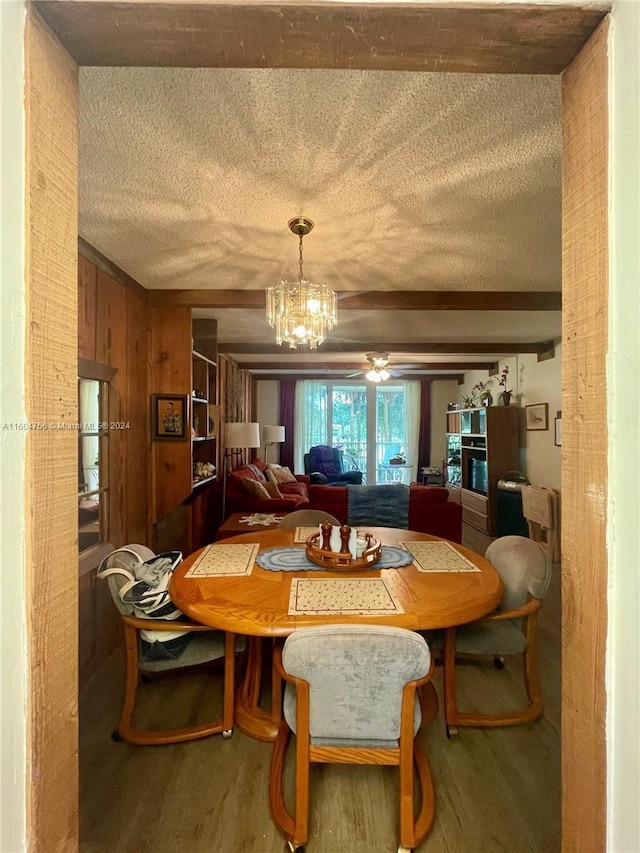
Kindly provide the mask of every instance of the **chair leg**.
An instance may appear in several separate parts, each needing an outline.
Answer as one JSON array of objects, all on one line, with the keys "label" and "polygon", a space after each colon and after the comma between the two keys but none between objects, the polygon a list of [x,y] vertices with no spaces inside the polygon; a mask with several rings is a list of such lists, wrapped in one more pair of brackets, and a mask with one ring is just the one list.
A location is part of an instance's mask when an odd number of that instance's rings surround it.
[{"label": "chair leg", "polygon": [[536,627],[537,611],[528,617],[526,633],[527,637],[527,647],[523,655],[523,669],[526,694],[529,701],[525,707],[515,711],[489,714],[478,712],[462,712],[457,708],[455,690],[455,629],[447,629],[445,638],[444,661],[444,693],[445,715],[448,737],[455,733],[455,727],[503,727],[537,721],[542,714],[543,710],[538,681],[536,655]]},{"label": "chair leg", "polygon": [[527,647],[523,656],[523,665],[526,693],[530,703],[542,712],[542,704],[539,689],[537,670],[536,638],[537,628],[537,610],[528,618],[526,627]]},{"label": "chair leg", "polygon": [[288,811],[284,802],[283,791],[283,771],[285,754],[291,735],[291,731],[285,719],[281,721],[274,745],[270,768],[269,800],[273,819],[280,831],[286,837],[290,850],[295,850],[306,843],[308,835],[309,791],[309,768],[310,760],[309,737],[309,707],[308,684],[303,682],[298,687],[295,787],[295,809],[293,817]]},{"label": "chair leg", "polygon": [[435,813],[435,798],[433,782],[427,757],[421,745],[414,738],[413,747],[413,759],[417,772],[420,786],[421,802],[420,811],[415,821],[415,846],[419,846],[429,833],[433,824]]},{"label": "chair leg", "polygon": [[126,657],[125,695],[120,720],[117,731],[121,739],[128,741],[133,731],[131,724],[135,705],[135,700],[140,676],[138,666],[138,635],[136,629],[125,624],[124,629]]},{"label": "chair leg", "polygon": [[[118,739],[139,746],[171,744],[190,741],[232,730],[234,709],[234,688],[235,636],[231,634],[225,634],[223,718],[205,724],[177,729],[155,730],[143,730],[134,728],[132,723],[139,680],[138,633],[136,629],[124,623],[126,654],[126,669],[125,694],[121,716],[117,731]],[[230,656],[231,666],[227,665]]]},{"label": "chair leg", "polygon": [[223,703],[222,734],[223,738],[231,737],[233,731],[234,713],[235,675],[235,653],[236,635],[230,632],[225,632],[224,672]]},{"label": "chair leg", "polygon": [[[400,810],[400,850],[411,850],[422,842],[428,833],[433,822],[435,809],[433,786],[429,765],[425,753],[413,734],[413,713],[415,690],[407,686],[403,694],[398,762],[399,766]],[[414,764],[417,772],[421,798],[421,806],[417,819],[414,820],[415,802]],[[430,680],[419,689],[431,686]]]},{"label": "chair leg", "polygon": [[[279,726],[282,718],[282,690],[283,686],[282,679],[272,664],[272,684],[271,719],[274,724]],[[276,639],[274,642],[274,651],[277,644],[283,641]]]},{"label": "chair leg", "polygon": [[284,802],[283,789],[283,773],[285,756],[291,737],[291,731],[285,720],[283,719],[278,730],[271,757],[269,783],[269,799],[271,814],[274,821],[280,832],[289,840],[293,840],[295,828],[294,819],[288,811]]},{"label": "chair leg", "polygon": [[455,627],[446,629],[443,657],[444,710],[447,733],[449,735],[451,727],[456,726],[458,719],[458,713],[456,703],[456,661],[455,657],[456,645],[456,633]]},{"label": "chair leg", "polygon": [[309,709],[308,684],[298,688],[296,751],[296,770],[295,815],[294,846],[305,844],[308,838],[309,808],[310,741],[309,730]]},{"label": "chair leg", "polygon": [[411,849],[417,845],[414,820],[414,790],[413,767],[413,742],[400,742],[399,774],[400,778],[400,834],[401,846]]}]

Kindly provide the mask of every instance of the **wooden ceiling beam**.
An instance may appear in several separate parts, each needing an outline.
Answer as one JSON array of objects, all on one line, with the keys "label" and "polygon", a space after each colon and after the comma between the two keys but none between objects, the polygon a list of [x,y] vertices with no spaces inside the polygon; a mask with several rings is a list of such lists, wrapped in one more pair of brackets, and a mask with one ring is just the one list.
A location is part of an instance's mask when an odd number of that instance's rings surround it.
[{"label": "wooden ceiling beam", "polygon": [[[297,375],[285,370],[279,371],[281,372],[262,375],[254,375],[252,378],[257,381],[276,381],[281,379],[285,376],[292,379],[309,380],[363,381],[365,377],[358,377],[350,380],[345,377],[323,373],[308,373]],[[415,379],[426,378],[424,379],[451,380],[456,381],[461,385],[464,381],[464,374],[457,374],[449,373],[433,375],[429,376],[425,375],[413,375],[403,372],[402,376],[398,376],[397,379]],[[395,380],[387,380],[391,383]],[[383,387],[384,383],[380,386]]]},{"label": "wooden ceiling beam", "polygon": [[194,2],[112,2],[108,0],[38,0],[33,5],[39,10],[79,65],[122,66],[262,68],[322,68],[359,70],[531,74],[559,74],[567,67],[607,12],[605,4],[590,2],[577,6],[539,7],[528,4],[501,6],[466,3],[455,9],[433,3],[386,5],[358,2],[326,3],[283,0],[275,4],[236,0],[214,3]]},{"label": "wooden ceiling beam", "polygon": [[[317,353],[363,353],[375,348],[388,352],[430,354],[500,354],[537,353],[549,351],[553,345],[553,341],[529,342],[445,342],[388,342],[378,341],[375,346],[370,342],[348,342],[340,343],[325,341]],[[252,343],[218,343],[218,352],[224,354],[269,355],[284,355],[296,352],[283,345]]]},{"label": "wooden ceiling beam", "polygon": [[338,293],[338,307],[347,310],[413,310],[486,311],[560,311],[562,307],[561,292],[546,292],[528,291],[524,292],[504,291],[425,291],[381,291],[350,293],[346,292]]},{"label": "wooden ceiling beam", "polygon": [[[320,369],[333,372],[355,371],[361,369],[363,365],[362,359],[356,358],[349,362],[325,362],[323,366],[320,361],[306,362],[294,362],[289,360],[287,356],[283,356],[283,361],[274,362],[240,362],[236,360],[238,364],[242,369],[250,372],[254,371],[309,370],[316,371]],[[464,362],[428,362],[420,364],[417,363],[410,368],[404,369],[403,372],[418,371],[463,371],[480,369],[497,370],[497,361],[466,361]],[[401,369],[396,368],[391,357],[390,364],[390,369]]]},{"label": "wooden ceiling beam", "polygon": [[167,289],[165,290],[147,290],[147,296],[148,304],[156,306],[168,306],[202,308],[258,309],[264,311],[266,306],[265,290],[235,290],[221,289],[217,290],[201,289]]},{"label": "wooden ceiling beam", "polygon": [[[338,306],[341,310],[388,310],[511,311],[560,311],[562,307],[561,292],[513,291],[413,291],[395,291],[337,292]],[[147,290],[147,298],[150,305],[176,306],[198,308],[265,309],[265,290],[207,290],[202,289],[184,290]]]}]

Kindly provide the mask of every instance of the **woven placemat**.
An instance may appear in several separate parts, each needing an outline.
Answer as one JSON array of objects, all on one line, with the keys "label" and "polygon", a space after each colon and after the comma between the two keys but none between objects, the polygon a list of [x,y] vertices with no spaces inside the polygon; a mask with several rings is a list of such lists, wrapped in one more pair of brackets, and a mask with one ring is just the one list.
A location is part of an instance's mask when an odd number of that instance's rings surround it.
[{"label": "woven placemat", "polygon": [[419,572],[449,572],[453,573],[468,572],[480,572],[479,568],[457,551],[450,543],[443,541],[406,541],[401,543],[402,547],[411,553],[415,565]]},{"label": "woven placemat", "polygon": [[296,527],[293,541],[296,543],[300,543],[304,544],[309,537],[315,533],[319,533],[319,526],[317,525],[315,526],[310,526]]},{"label": "woven placemat", "polygon": [[288,614],[329,615],[382,615],[392,613],[404,613],[403,609],[389,585],[381,578],[342,578],[338,579],[306,578],[292,578]]},{"label": "woven placemat", "polygon": [[234,544],[214,543],[206,547],[190,569],[185,573],[185,577],[213,577],[250,575],[253,569],[256,555],[259,549],[259,544],[241,543]]}]

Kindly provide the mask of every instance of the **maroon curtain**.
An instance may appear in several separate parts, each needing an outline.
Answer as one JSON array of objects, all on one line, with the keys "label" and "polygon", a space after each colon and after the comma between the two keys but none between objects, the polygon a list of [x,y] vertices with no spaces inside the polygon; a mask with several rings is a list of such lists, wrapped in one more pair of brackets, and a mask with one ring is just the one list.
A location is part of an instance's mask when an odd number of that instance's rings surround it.
[{"label": "maroon curtain", "polygon": [[295,393],[296,380],[284,379],[280,379],[280,389],[279,424],[285,426],[285,441],[280,447],[280,465],[289,467],[292,472],[294,471],[294,437]]},{"label": "maroon curtain", "polygon": [[420,380],[421,391],[420,396],[420,417],[419,434],[418,457],[418,475],[420,475],[421,468],[430,466],[431,438],[431,390],[432,380],[428,379]]}]

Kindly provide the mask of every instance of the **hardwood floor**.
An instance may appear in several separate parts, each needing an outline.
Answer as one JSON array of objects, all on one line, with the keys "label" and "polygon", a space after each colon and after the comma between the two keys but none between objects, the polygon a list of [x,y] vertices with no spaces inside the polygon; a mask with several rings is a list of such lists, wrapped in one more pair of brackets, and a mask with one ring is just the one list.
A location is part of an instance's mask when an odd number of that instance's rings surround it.
[{"label": "hardwood floor", "polygon": [[[268,801],[268,771],[272,745],[252,740],[237,730],[229,741],[216,737],[181,745],[143,748],[113,742],[109,736],[120,713],[122,670],[119,656],[113,656],[108,668],[93,679],[81,695],[81,850],[85,853],[175,853],[219,853],[281,853],[285,844],[270,819]],[[431,765],[436,792],[436,817],[432,833],[417,850],[421,853],[558,853],[560,846],[560,570],[555,565],[552,587],[543,605],[539,623],[539,662],[545,714],[536,724],[494,730],[462,729],[456,741],[446,739],[441,712],[420,734]],[[310,853],[391,853],[398,848],[397,787],[393,767],[314,766],[311,777]],[[187,676],[164,678],[143,687],[141,714],[174,721],[205,719],[220,701],[219,679],[203,672]],[[513,660],[500,672],[492,666],[463,666],[459,679],[460,705],[491,710],[524,700],[519,661]],[[464,543],[482,553],[490,540],[467,529]],[[441,672],[434,679],[440,692]]]}]

